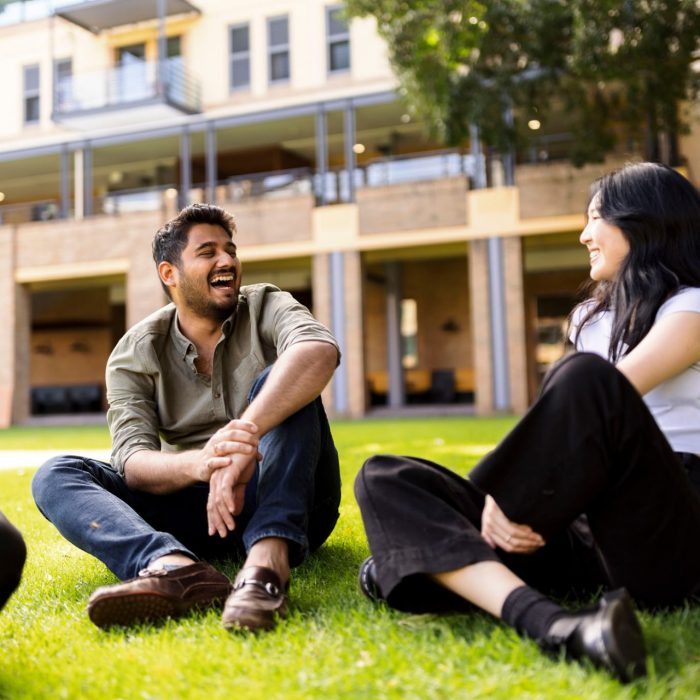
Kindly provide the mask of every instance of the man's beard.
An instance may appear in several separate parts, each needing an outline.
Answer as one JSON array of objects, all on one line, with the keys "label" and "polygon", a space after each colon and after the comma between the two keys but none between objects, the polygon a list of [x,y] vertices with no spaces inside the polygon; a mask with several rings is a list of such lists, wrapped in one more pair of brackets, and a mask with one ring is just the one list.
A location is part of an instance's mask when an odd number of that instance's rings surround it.
[{"label": "man's beard", "polygon": [[189,307],[193,312],[202,317],[206,318],[222,323],[231,315],[236,308],[238,303],[238,294],[236,294],[229,300],[218,303],[204,294],[198,286],[190,281],[187,276],[182,276],[180,282],[180,292],[183,303]]}]

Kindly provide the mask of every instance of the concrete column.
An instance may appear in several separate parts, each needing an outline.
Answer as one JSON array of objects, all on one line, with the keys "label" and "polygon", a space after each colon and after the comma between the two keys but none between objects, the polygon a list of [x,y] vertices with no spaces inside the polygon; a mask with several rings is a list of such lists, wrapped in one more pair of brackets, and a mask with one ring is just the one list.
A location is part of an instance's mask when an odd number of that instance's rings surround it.
[{"label": "concrete column", "polygon": [[504,289],[508,346],[508,360],[510,383],[510,405],[512,410],[519,413],[525,412],[529,406],[527,372],[526,325],[523,268],[522,241],[519,236],[502,238],[503,246],[504,278]]},{"label": "concrete column", "polygon": [[348,186],[344,202],[355,202],[355,176],[356,158],[354,150],[355,138],[355,111],[353,105],[349,103],[344,112],[344,144],[345,166],[346,172],[348,179]]},{"label": "concrete column", "polygon": [[328,170],[327,122],[326,114],[323,108],[319,107],[316,116],[315,122],[316,166],[315,193],[318,206],[325,206],[327,203],[326,190],[326,177]]},{"label": "concrete column", "polygon": [[325,405],[334,416],[363,417],[366,406],[366,395],[364,369],[362,284],[361,255],[356,252],[333,252],[329,254],[313,256],[312,280],[314,304],[313,312],[315,317],[331,329],[339,343],[342,354],[341,366],[336,370],[332,383],[323,395]]},{"label": "concrete column", "polygon": [[492,347],[489,295],[488,252],[487,239],[478,239],[470,242],[468,261],[468,267],[470,291],[471,327],[476,388],[475,396],[476,410],[478,415],[488,415],[494,411]]},{"label": "concrete column", "polygon": [[7,322],[0,336],[0,357],[4,359],[0,364],[0,428],[6,428],[13,424],[25,422],[29,415],[31,306],[29,293],[27,289],[15,283],[14,267],[15,253],[15,227],[11,226],[0,227],[0,312]]},{"label": "concrete column", "polygon": [[14,266],[14,226],[2,226],[0,230],[0,313],[7,321],[4,332],[0,334],[0,357],[4,359],[0,363],[0,428],[6,428],[12,424],[13,402],[15,383],[15,374],[14,370],[15,358],[15,299]]},{"label": "concrete column", "polygon": [[491,327],[491,346],[494,393],[494,408],[498,411],[505,411],[511,409],[510,394],[510,384],[508,354],[508,340],[506,316],[507,312],[505,296],[504,263],[503,243],[501,238],[494,237],[487,240],[487,250],[489,273],[489,303]]},{"label": "concrete column", "polygon": [[183,127],[180,137],[180,183],[178,203],[179,208],[186,207],[190,202],[190,190],[192,186],[191,140],[190,134],[187,127]]},{"label": "concrete column", "polygon": [[74,196],[75,200],[74,205],[74,219],[79,220],[84,219],[84,193],[83,170],[83,149],[77,149],[74,154]]},{"label": "concrete column", "polygon": [[94,196],[93,179],[93,152],[91,143],[87,143],[83,151],[83,174],[82,188],[84,193],[83,198],[83,215],[86,217],[92,216],[94,209],[94,204],[93,200]]},{"label": "concrete column", "polygon": [[218,173],[217,170],[217,148],[216,131],[213,124],[209,124],[206,130],[205,139],[206,187],[206,201],[215,204],[217,201],[217,194],[216,189]]},{"label": "concrete column", "polygon": [[[332,325],[331,298],[330,271],[330,254],[315,254],[312,259],[312,285],[313,307],[312,312],[316,319],[330,329]],[[322,398],[325,407],[330,416],[334,416],[334,383],[330,381],[322,393]]]},{"label": "concrete column", "polygon": [[166,88],[169,78],[167,74],[167,49],[166,26],[166,0],[157,0],[158,26],[157,53],[157,73],[156,90],[158,95],[164,95],[166,92]]},{"label": "concrete column", "polygon": [[162,288],[151,253],[151,242],[154,231],[146,230],[132,232],[129,266],[126,283],[126,326],[130,327],[164,305],[168,300],[166,295]]},{"label": "concrete column", "polygon": [[14,393],[12,406],[13,410],[13,416],[12,420],[14,424],[24,424],[30,415],[31,367],[30,363],[31,351],[31,295],[27,286],[15,284],[14,289],[15,306],[14,351]]},{"label": "concrete column", "polygon": [[[343,372],[344,378],[339,386],[337,381],[329,385],[323,393],[324,404],[331,414],[336,407],[346,415],[362,416],[365,408],[365,390],[363,340],[362,278],[360,254],[354,251],[358,233],[358,214],[356,205],[339,205],[329,207],[316,207],[312,214],[313,238],[317,252],[312,259],[312,284],[314,316],[341,337],[343,355],[342,364],[338,372]],[[338,395],[342,386],[345,396]]]},{"label": "concrete column", "polygon": [[367,391],[365,377],[364,342],[363,281],[362,256],[357,250],[344,253],[345,265],[344,275],[345,287],[345,348],[343,362],[346,369],[348,389],[348,409],[350,417],[357,418],[364,416],[367,405]]},{"label": "concrete column", "polygon": [[60,183],[59,188],[60,193],[59,216],[62,219],[66,219],[69,215],[70,203],[69,199],[70,195],[69,151],[67,145],[64,144],[61,149],[60,159],[59,174]]},{"label": "concrete column", "polygon": [[[344,252],[334,251],[329,254],[329,267],[331,299],[331,329],[339,345],[342,355],[346,355],[345,300],[345,269]],[[349,411],[348,398],[347,366],[343,363],[337,369],[333,377],[333,386],[334,412],[338,415],[344,415]]]}]

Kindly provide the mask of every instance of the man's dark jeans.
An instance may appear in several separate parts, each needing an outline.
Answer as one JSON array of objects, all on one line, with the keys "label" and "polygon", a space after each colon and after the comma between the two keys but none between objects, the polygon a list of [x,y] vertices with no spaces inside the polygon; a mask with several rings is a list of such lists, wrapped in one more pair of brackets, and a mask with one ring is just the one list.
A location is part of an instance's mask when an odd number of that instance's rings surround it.
[{"label": "man's dark jeans", "polygon": [[[243,511],[235,519],[236,527],[227,537],[209,536],[206,507],[210,485],[201,483],[167,495],[156,495],[130,489],[123,478],[107,463],[78,456],[62,456],[51,459],[38,470],[32,482],[33,495],[39,509],[71,543],[101,560],[121,579],[133,577],[153,560],[170,553],[181,552],[195,558],[243,557],[254,543],[266,537],[280,537],[289,541],[291,566],[299,565],[308,552],[319,547],[331,533],[337,520],[340,497],[340,482],[338,458],[321,400],[317,398],[261,438],[259,450],[264,456],[247,487]],[[250,392],[250,400],[257,395],[269,372],[268,367],[256,380]]]}]

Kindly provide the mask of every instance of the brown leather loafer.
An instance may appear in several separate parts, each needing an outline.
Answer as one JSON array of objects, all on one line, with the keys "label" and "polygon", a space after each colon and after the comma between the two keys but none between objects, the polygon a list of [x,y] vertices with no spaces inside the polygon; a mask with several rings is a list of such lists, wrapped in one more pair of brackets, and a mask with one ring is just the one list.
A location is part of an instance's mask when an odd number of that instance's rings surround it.
[{"label": "brown leather loafer", "polygon": [[94,624],[102,628],[117,625],[127,626],[160,620],[167,617],[179,617],[194,608],[203,608],[224,601],[232,589],[229,579],[205,562],[199,562],[172,570],[142,570],[138,577],[113,585],[99,588],[93,592],[88,602],[88,616]]},{"label": "brown leather loafer", "polygon": [[253,631],[273,629],[278,618],[284,618],[287,613],[287,596],[288,584],[284,587],[275,571],[265,567],[247,567],[239,572],[233,586],[233,591],[226,602],[222,617],[223,627],[231,630],[242,629]]}]

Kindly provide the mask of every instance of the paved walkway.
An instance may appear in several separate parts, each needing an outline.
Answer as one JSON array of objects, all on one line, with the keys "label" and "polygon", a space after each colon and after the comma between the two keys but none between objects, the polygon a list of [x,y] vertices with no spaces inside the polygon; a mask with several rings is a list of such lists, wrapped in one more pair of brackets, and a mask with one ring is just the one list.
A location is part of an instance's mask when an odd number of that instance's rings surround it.
[{"label": "paved walkway", "polygon": [[[31,468],[39,466],[48,459],[61,453],[61,450],[0,450],[0,469]],[[110,449],[105,450],[81,450],[80,455],[104,461],[109,461],[110,455]]]}]

